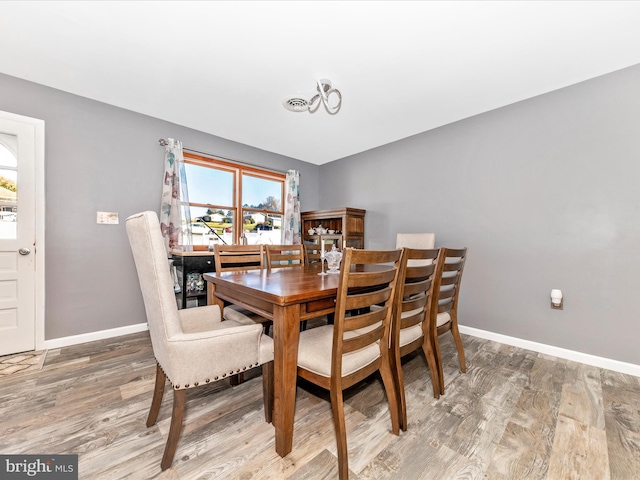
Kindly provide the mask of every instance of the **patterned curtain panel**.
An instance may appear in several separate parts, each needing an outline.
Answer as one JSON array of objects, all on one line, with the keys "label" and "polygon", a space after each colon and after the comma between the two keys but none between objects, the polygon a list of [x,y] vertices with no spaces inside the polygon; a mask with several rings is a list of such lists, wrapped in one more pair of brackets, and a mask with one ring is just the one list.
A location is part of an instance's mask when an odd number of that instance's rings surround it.
[{"label": "patterned curtain panel", "polygon": [[169,138],[165,150],[165,170],[163,178],[163,186],[160,213],[160,222],[167,252],[180,246],[192,246],[191,227],[191,219],[182,145],[180,141]]},{"label": "patterned curtain panel", "polygon": [[289,170],[287,173],[284,186],[285,190],[285,197],[284,214],[282,234],[282,244],[301,244],[301,229],[300,206],[299,183],[299,172],[294,170]]}]

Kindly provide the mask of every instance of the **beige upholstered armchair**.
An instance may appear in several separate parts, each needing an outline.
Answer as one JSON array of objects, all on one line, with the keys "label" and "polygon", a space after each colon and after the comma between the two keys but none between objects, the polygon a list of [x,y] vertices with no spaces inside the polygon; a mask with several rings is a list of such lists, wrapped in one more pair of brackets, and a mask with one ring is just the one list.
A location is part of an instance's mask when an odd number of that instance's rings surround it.
[{"label": "beige upholstered armchair", "polygon": [[147,423],[148,428],[156,423],[167,378],[173,387],[173,409],[170,430],[161,465],[163,471],[171,466],[180,435],[184,413],[186,390],[220,380],[254,367],[263,365],[263,382],[265,418],[270,423],[273,401],[273,340],[263,333],[262,325],[257,324],[243,325],[231,320],[222,321],[219,306],[209,306],[178,310],[166,253],[156,212],[147,211],[130,216],[126,221],[126,227],[138,275],[146,312],[153,350],[157,363],[155,389]]}]

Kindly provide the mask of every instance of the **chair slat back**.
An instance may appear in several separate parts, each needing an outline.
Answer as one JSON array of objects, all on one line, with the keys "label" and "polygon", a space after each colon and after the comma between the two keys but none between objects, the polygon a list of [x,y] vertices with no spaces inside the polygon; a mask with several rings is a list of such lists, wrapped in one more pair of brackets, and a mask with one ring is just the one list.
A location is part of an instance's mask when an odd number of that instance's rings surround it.
[{"label": "chair slat back", "polygon": [[399,341],[400,331],[417,325],[422,324],[423,335],[427,335],[429,330],[432,301],[434,293],[436,272],[440,261],[440,249],[423,249],[405,248],[405,253],[400,272],[392,322],[392,342]]},{"label": "chair slat back", "polygon": [[214,247],[214,256],[216,272],[232,271],[256,269],[260,269],[264,268],[264,252],[263,245],[224,245],[216,244]]},{"label": "chair slat back", "polygon": [[[309,265],[311,263],[319,262],[321,257],[321,246],[317,244],[306,244],[302,247],[304,247],[304,252],[305,264]],[[331,250],[333,244],[327,242],[325,245],[325,253]]]},{"label": "chair slat back", "polygon": [[399,249],[387,251],[375,251],[344,248],[336,305],[332,370],[332,375],[342,375],[342,355],[362,349],[377,342],[381,343],[380,348],[388,348],[390,322],[396,285],[403,251]]},{"label": "chair slat back", "polygon": [[265,245],[267,268],[277,268],[300,267],[304,266],[305,262],[304,247],[299,244],[295,245]]},{"label": "chair slat back", "polygon": [[438,313],[450,312],[457,309],[461,280],[467,254],[467,248],[457,249],[446,248],[444,247],[440,249],[441,261],[436,276],[436,289],[437,295],[434,295],[434,310]]},{"label": "chair slat back", "polygon": [[252,270],[258,268],[264,268],[264,249],[262,245],[223,245],[215,244],[213,253],[216,266],[216,272],[225,272],[241,270]]}]

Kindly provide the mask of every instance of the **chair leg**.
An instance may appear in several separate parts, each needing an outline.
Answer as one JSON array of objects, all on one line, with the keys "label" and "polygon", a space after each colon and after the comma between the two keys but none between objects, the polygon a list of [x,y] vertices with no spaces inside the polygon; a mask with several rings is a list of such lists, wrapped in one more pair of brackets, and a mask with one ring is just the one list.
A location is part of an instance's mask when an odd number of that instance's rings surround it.
[{"label": "chair leg", "polygon": [[380,371],[388,400],[390,409],[392,425],[392,433],[395,435],[399,435],[399,412],[400,406],[398,402],[395,379],[388,356],[383,356]]},{"label": "chair leg", "polygon": [[146,424],[147,428],[156,424],[164,392],[166,380],[166,376],[159,363],[157,363],[156,370],[156,375],[154,391],[151,405]]},{"label": "chair leg", "polygon": [[272,321],[266,321],[268,322],[263,322],[263,331],[265,335],[268,335],[269,333],[270,328],[272,327],[273,323]]},{"label": "chair leg", "polygon": [[439,399],[440,395],[440,383],[438,369],[438,364],[434,352],[431,339],[430,339],[425,336],[422,347],[424,353],[427,361],[431,377],[433,390],[434,394],[434,398]]},{"label": "chair leg", "polygon": [[229,376],[229,381],[231,386],[237,386],[242,383],[244,382],[244,373],[240,372],[242,373],[235,374],[231,376]]},{"label": "chair leg", "polygon": [[274,387],[273,383],[274,367],[274,362],[272,361],[262,365],[263,389],[263,398],[265,414],[265,421],[268,423],[272,423],[272,417],[274,401]]},{"label": "chair leg", "polygon": [[441,350],[440,352],[438,336],[436,335],[432,342],[432,346],[435,354],[436,362],[438,369],[438,377],[440,394],[444,394],[444,380]]},{"label": "chair leg", "polygon": [[399,428],[405,432],[407,429],[406,400],[404,385],[404,381],[399,350],[394,348],[390,353],[389,356],[391,364],[391,368],[394,378],[394,382],[398,404]]},{"label": "chair leg", "polygon": [[184,416],[185,400],[185,390],[174,390],[173,407],[170,429],[161,465],[163,471],[171,467],[177,447],[178,440],[180,436]]},{"label": "chair leg", "polygon": [[343,393],[341,389],[332,389],[330,392],[331,401],[336,437],[338,460],[339,480],[348,480],[349,475],[347,446],[346,435],[346,430],[344,414]]},{"label": "chair leg", "polygon": [[457,348],[461,372],[466,374],[466,363],[465,359],[464,350],[461,337],[459,332],[457,320],[455,312],[451,312],[452,317],[451,332],[455,342]]}]

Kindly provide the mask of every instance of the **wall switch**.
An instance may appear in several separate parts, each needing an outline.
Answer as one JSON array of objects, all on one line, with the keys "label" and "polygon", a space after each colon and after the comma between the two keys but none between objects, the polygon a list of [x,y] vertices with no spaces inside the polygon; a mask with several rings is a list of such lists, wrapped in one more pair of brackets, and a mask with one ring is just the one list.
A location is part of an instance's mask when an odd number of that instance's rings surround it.
[{"label": "wall switch", "polygon": [[119,224],[118,212],[103,212],[97,211],[97,224]]}]

